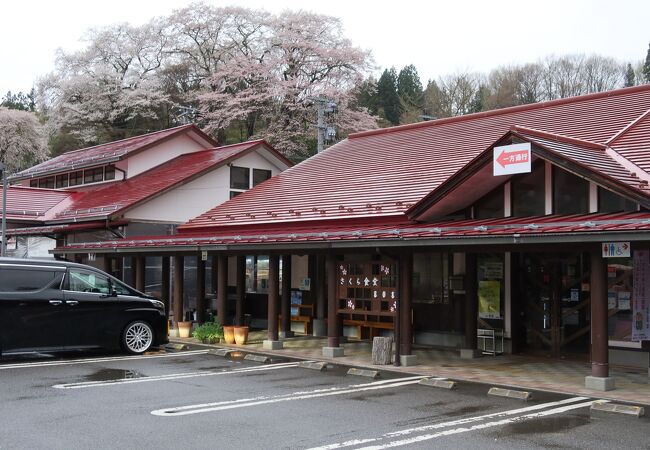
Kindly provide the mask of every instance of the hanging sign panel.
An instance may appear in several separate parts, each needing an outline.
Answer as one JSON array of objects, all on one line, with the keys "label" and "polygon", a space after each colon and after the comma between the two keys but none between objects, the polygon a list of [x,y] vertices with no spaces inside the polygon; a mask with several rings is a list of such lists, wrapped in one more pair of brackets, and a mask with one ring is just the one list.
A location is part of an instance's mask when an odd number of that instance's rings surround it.
[{"label": "hanging sign panel", "polygon": [[602,258],[626,257],[630,257],[630,248],[631,250],[630,242],[606,242],[602,244]]},{"label": "hanging sign panel", "polygon": [[634,252],[633,283],[632,312],[632,341],[650,340],[650,252],[646,250]]},{"label": "hanging sign panel", "polygon": [[495,147],[493,154],[493,175],[496,176],[531,172],[531,143],[522,143],[504,146]]}]

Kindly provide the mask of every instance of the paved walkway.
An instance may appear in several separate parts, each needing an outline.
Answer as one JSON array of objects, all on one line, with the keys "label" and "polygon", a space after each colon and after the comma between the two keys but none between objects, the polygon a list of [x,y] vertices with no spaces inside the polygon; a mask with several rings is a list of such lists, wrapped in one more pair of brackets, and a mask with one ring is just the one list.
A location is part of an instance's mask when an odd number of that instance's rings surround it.
[{"label": "paved walkway", "polygon": [[[418,359],[418,365],[406,367],[384,366],[373,365],[371,361],[371,343],[366,341],[350,341],[343,344],[345,356],[336,358],[327,358],[322,356],[322,347],[327,346],[327,338],[300,336],[283,340],[284,349],[274,351],[263,349],[261,344],[266,337],[266,331],[257,331],[249,333],[249,342],[243,346],[220,344],[211,347],[227,347],[241,349],[252,352],[291,357],[301,359],[326,361],[344,365],[393,371],[428,376],[443,377],[461,381],[469,381],[534,390],[538,390],[581,395],[650,406],[650,378],[647,371],[621,368],[610,368],[610,375],[616,379],[616,390],[604,392],[584,388],[584,378],[591,373],[590,363],[558,359],[512,355],[488,356],[472,360],[460,359],[458,351],[417,347],[413,350]],[[184,342],[198,344],[195,339],[170,338],[172,342]]]}]

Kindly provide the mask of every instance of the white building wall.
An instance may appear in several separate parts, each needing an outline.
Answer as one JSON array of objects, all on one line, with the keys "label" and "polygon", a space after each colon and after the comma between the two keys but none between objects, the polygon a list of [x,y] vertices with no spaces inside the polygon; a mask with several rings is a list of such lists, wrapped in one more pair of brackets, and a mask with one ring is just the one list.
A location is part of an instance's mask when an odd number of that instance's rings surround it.
[{"label": "white building wall", "polygon": [[[183,223],[226,201],[230,198],[230,166],[222,166],[186,184],[181,185],[174,189],[126,212],[125,217],[132,220],[153,221],[160,221],[176,223]],[[257,152],[253,152],[233,161],[233,165],[243,167],[271,170],[273,176],[278,174],[281,170]]]},{"label": "white building wall", "polygon": [[[180,155],[208,149],[186,135],[179,135],[129,157],[124,161],[126,164],[127,178],[133,177],[143,172],[166,162]],[[124,167],[121,163],[118,167]]]}]

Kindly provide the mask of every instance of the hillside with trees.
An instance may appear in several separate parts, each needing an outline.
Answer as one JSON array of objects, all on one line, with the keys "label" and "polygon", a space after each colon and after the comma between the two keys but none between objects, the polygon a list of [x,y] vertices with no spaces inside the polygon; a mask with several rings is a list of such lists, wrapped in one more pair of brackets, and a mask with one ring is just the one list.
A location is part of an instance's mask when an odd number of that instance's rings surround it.
[{"label": "hillside with trees", "polygon": [[[345,36],[338,18],[311,13],[286,11],[278,15],[259,10],[236,7],[217,7],[198,2],[138,26],[122,23],[88,31],[83,38],[86,47],[74,52],[58,51],[53,72],[40,77],[31,93],[7,93],[2,99],[3,117],[8,120],[8,110],[24,112],[19,120],[28,121],[32,136],[26,146],[34,149],[13,165],[18,169],[44,157],[37,143],[47,138],[50,155],[193,122],[225,145],[254,138],[264,138],[296,162],[316,153],[316,103],[325,98],[339,107],[327,120],[337,129],[336,141],[356,131],[441,118],[607,90],[650,82],[650,47],[644,61],[624,62],[598,55],[574,55],[550,56],[537,62],[497,67],[488,73],[466,71],[447,74],[423,83],[414,65],[387,68],[379,73],[369,51],[355,47]],[[16,130],[14,124],[4,128]]]}]

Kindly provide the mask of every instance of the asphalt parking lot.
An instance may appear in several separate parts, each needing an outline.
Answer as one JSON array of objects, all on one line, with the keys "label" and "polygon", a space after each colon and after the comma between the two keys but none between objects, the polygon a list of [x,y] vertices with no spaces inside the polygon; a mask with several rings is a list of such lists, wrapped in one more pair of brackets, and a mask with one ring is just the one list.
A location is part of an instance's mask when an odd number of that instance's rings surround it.
[{"label": "asphalt parking lot", "polygon": [[276,358],[265,363],[246,360],[241,352],[226,357],[209,354],[205,349],[175,353],[157,352],[140,357],[111,354],[82,354],[5,358],[0,363],[0,449],[31,448],[67,449],[86,448],[285,448],[473,448],[650,448],[647,437],[650,421],[647,417],[591,416],[589,407],[594,399],[535,392],[531,401],[487,396],[488,385],[460,382],[455,390],[438,389],[418,384],[422,377],[383,372],[376,379],[347,375],[347,367],[330,365],[323,372],[297,367],[297,361]]}]

